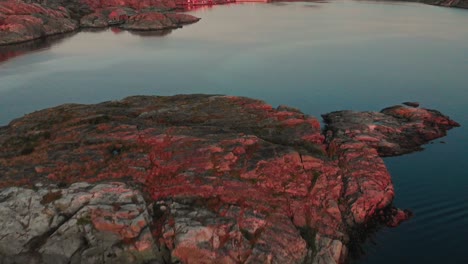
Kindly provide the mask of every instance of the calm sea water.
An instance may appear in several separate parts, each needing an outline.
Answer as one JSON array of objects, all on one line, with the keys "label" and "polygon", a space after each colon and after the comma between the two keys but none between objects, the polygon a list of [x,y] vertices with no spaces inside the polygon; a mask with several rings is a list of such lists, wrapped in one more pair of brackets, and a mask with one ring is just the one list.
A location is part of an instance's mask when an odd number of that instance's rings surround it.
[{"label": "calm sea water", "polygon": [[[468,263],[468,154],[468,11],[407,3],[333,1],[320,3],[251,4],[219,6],[192,11],[202,19],[199,23],[157,36],[143,36],[109,30],[97,32],[83,32],[61,39],[9,48],[0,48],[0,59],[10,58],[0,63],[0,125],[5,125],[12,119],[32,111],[69,102],[95,103],[137,94],[168,95],[183,93],[211,93],[248,96],[262,99],[274,105],[285,104],[301,108],[306,113],[316,115],[339,109],[376,110],[408,100],[419,101],[423,106],[440,110],[462,124],[462,128],[451,131],[448,137],[428,145],[425,151],[385,160],[392,175],[396,190],[396,206],[413,209],[415,217],[397,228],[381,230],[373,236],[365,246],[366,254],[357,263]],[[28,55],[12,57],[21,53]]]}]

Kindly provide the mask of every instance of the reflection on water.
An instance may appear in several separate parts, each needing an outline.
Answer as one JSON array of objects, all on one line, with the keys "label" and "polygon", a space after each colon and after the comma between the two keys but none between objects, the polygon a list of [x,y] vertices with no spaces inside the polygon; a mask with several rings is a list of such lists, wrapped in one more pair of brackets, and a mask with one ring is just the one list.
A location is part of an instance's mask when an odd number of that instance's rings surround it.
[{"label": "reflection on water", "polygon": [[162,37],[166,36],[172,32],[174,30],[170,29],[166,29],[168,30],[149,31],[129,31],[130,34],[142,37]]},{"label": "reflection on water", "polygon": [[31,52],[38,51],[43,51],[50,48],[54,45],[60,44],[62,42],[66,39],[76,34],[76,32],[71,32],[73,33],[68,33],[64,34],[51,36],[49,37],[23,43],[12,45],[4,46],[0,46],[0,63],[1,63],[15,57],[27,54]]},{"label": "reflection on water", "polygon": [[[85,28],[80,30],[81,32],[92,33],[112,32],[114,34],[121,34],[125,32],[127,32],[131,34],[132,35],[144,37],[162,37],[166,36],[174,30],[172,29],[157,30],[151,31],[146,31],[124,30],[120,29],[122,28],[116,27],[112,27],[108,28]],[[1,52],[1,46],[0,48],[0,54]]]},{"label": "reflection on water", "polygon": [[[184,9],[186,11],[198,11],[207,10],[211,9],[217,5],[187,5],[189,6],[185,6]],[[226,5],[235,4],[233,3],[226,3],[228,4],[223,4]]]},{"label": "reflection on water", "polygon": [[319,5],[310,4],[307,4],[303,5],[303,7],[310,8],[317,8],[321,6]]},{"label": "reflection on water", "polygon": [[461,123],[462,127],[451,131],[443,144],[438,143],[427,145],[425,151],[395,158],[385,159],[395,184],[397,206],[412,209],[416,216],[398,228],[380,230],[373,238],[375,245],[369,243],[365,245],[366,254],[358,263],[468,263],[464,247],[468,244],[468,184],[466,154],[468,147],[468,110],[466,101],[468,97],[468,26],[468,11],[417,4],[403,3],[353,2],[344,0],[313,4],[321,8],[306,8],[304,3],[289,3],[281,7],[269,4],[240,4],[198,9],[190,13],[202,18],[199,22],[154,38],[136,36],[129,32],[112,29],[99,32],[81,32],[37,52],[5,61],[0,66],[0,126],[28,112],[69,102],[92,103],[118,99],[135,94],[168,95],[187,93],[231,94],[258,98],[274,105],[287,104],[316,116],[330,111],[346,109],[365,110],[379,110],[390,105],[406,101],[420,101],[423,107],[439,109]]}]

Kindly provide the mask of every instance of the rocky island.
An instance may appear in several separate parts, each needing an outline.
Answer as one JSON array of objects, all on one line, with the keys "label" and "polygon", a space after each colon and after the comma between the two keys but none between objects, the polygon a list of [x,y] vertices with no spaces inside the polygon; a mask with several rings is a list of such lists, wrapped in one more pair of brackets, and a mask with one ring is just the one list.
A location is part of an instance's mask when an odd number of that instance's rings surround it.
[{"label": "rocky island", "polygon": [[273,107],[261,101],[240,97],[209,95],[179,95],[170,97],[138,96],[92,105],[67,104],[29,114],[0,128],[0,259],[1,263],[345,263],[350,252],[369,230],[381,225],[396,226],[410,216],[410,212],[393,207],[394,190],[390,176],[381,157],[399,155],[419,150],[422,144],[446,135],[447,130],[460,125],[437,111],[411,106],[393,106],[378,112],[339,111],[323,115],[325,126],[321,128],[319,120],[289,106]]}]

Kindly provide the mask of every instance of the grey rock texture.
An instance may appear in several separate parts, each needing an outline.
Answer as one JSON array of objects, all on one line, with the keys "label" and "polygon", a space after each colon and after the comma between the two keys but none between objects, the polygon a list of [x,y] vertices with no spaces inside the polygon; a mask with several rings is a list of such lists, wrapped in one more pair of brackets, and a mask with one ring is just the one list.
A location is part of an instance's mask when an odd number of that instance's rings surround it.
[{"label": "grey rock texture", "polygon": [[140,192],[134,190],[121,183],[90,184],[84,183],[76,183],[67,188],[59,188],[52,186],[31,189],[14,187],[3,189],[0,193],[0,259],[5,263],[19,262],[25,263],[145,263],[151,260],[158,260],[162,258],[149,229],[152,220]]}]

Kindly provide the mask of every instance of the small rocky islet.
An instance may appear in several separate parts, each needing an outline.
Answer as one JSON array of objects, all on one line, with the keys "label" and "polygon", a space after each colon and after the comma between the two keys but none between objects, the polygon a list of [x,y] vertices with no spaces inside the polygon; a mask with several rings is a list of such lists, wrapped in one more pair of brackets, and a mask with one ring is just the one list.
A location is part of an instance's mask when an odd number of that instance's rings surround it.
[{"label": "small rocky islet", "polygon": [[396,226],[410,216],[410,212],[396,208],[392,204],[394,189],[382,157],[400,155],[420,150],[422,144],[446,135],[447,130],[460,125],[438,111],[403,105],[386,108],[379,112],[338,111],[323,115],[325,126],[321,127],[319,120],[289,106],[273,107],[261,101],[242,97],[211,95],[178,95],[169,97],[138,96],[92,105],[68,104],[31,113],[0,128],[0,228],[0,260],[5,263],[344,263],[362,236],[377,226]]}]

